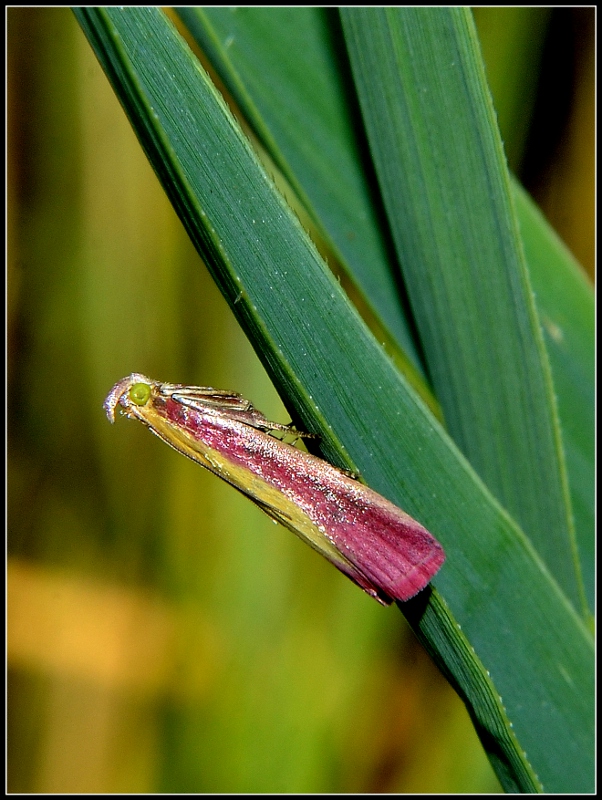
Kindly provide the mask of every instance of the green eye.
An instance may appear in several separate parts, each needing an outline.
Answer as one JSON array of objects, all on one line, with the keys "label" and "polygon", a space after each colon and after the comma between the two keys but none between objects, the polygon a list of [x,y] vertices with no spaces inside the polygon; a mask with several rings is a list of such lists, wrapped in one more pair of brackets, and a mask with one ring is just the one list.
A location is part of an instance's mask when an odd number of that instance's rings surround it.
[{"label": "green eye", "polygon": [[129,391],[129,399],[135,404],[139,406],[145,406],[151,395],[151,387],[145,383],[137,383],[132,386]]}]

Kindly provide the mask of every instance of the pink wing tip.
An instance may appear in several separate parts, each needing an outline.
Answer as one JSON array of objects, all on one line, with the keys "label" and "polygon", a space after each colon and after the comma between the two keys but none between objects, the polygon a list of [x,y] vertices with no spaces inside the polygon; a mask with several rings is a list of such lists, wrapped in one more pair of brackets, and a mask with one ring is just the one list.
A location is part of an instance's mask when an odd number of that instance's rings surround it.
[{"label": "pink wing tip", "polygon": [[433,541],[432,550],[421,563],[416,565],[409,573],[403,576],[393,588],[392,594],[396,600],[405,601],[409,600],[426,587],[437,573],[445,561],[445,554],[439,542]]}]

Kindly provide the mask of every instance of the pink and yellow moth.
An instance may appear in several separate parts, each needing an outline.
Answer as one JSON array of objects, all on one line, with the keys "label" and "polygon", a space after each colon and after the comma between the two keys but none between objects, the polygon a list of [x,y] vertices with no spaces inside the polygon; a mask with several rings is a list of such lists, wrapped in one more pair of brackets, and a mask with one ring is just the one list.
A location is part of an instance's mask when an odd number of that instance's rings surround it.
[{"label": "pink and yellow moth", "polygon": [[110,422],[114,422],[117,405],[128,418],[138,419],[167,444],[223,479],[248,497],[272,518],[302,538],[369,594],[386,606],[395,600],[408,600],[427,586],[446,558],[442,546],[422,525],[382,496],[327,462],[271,435],[271,431],[307,436],[287,426],[270,421],[240,395],[212,388],[161,383],[135,373],[116,383],[103,404]]}]

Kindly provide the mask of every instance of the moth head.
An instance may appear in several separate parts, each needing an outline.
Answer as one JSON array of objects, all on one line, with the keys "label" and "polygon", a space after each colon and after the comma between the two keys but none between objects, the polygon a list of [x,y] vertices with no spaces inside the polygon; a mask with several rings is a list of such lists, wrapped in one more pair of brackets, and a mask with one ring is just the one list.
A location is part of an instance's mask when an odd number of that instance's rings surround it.
[{"label": "moth head", "polygon": [[128,411],[134,406],[138,407],[146,405],[150,399],[155,381],[135,372],[115,384],[107,396],[104,402],[103,407],[110,422],[114,424],[117,407],[119,404],[125,412],[128,416]]}]

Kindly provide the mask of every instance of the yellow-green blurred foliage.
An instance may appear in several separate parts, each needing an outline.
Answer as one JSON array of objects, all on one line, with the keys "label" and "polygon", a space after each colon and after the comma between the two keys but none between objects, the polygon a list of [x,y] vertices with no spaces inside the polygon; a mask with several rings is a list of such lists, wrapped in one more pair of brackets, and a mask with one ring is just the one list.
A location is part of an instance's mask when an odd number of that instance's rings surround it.
[{"label": "yellow-green blurred foliage", "polygon": [[595,271],[594,229],[595,225],[595,11],[593,7],[516,7],[480,8],[474,10],[488,77],[510,166],[533,196],[548,219],[593,280]]},{"label": "yellow-green blurred foliage", "polygon": [[382,609],[323,560],[227,486],[173,452],[138,425],[120,418],[112,428],[102,413],[102,399],[115,381],[134,370],[167,381],[212,385],[243,392],[268,416],[287,421],[275,392],[171,209],[70,10],[14,8],[8,10],[9,207],[8,310],[9,466],[8,655],[9,660],[8,785],[12,792],[486,792],[498,786],[461,702],[421,650],[396,609]]}]

